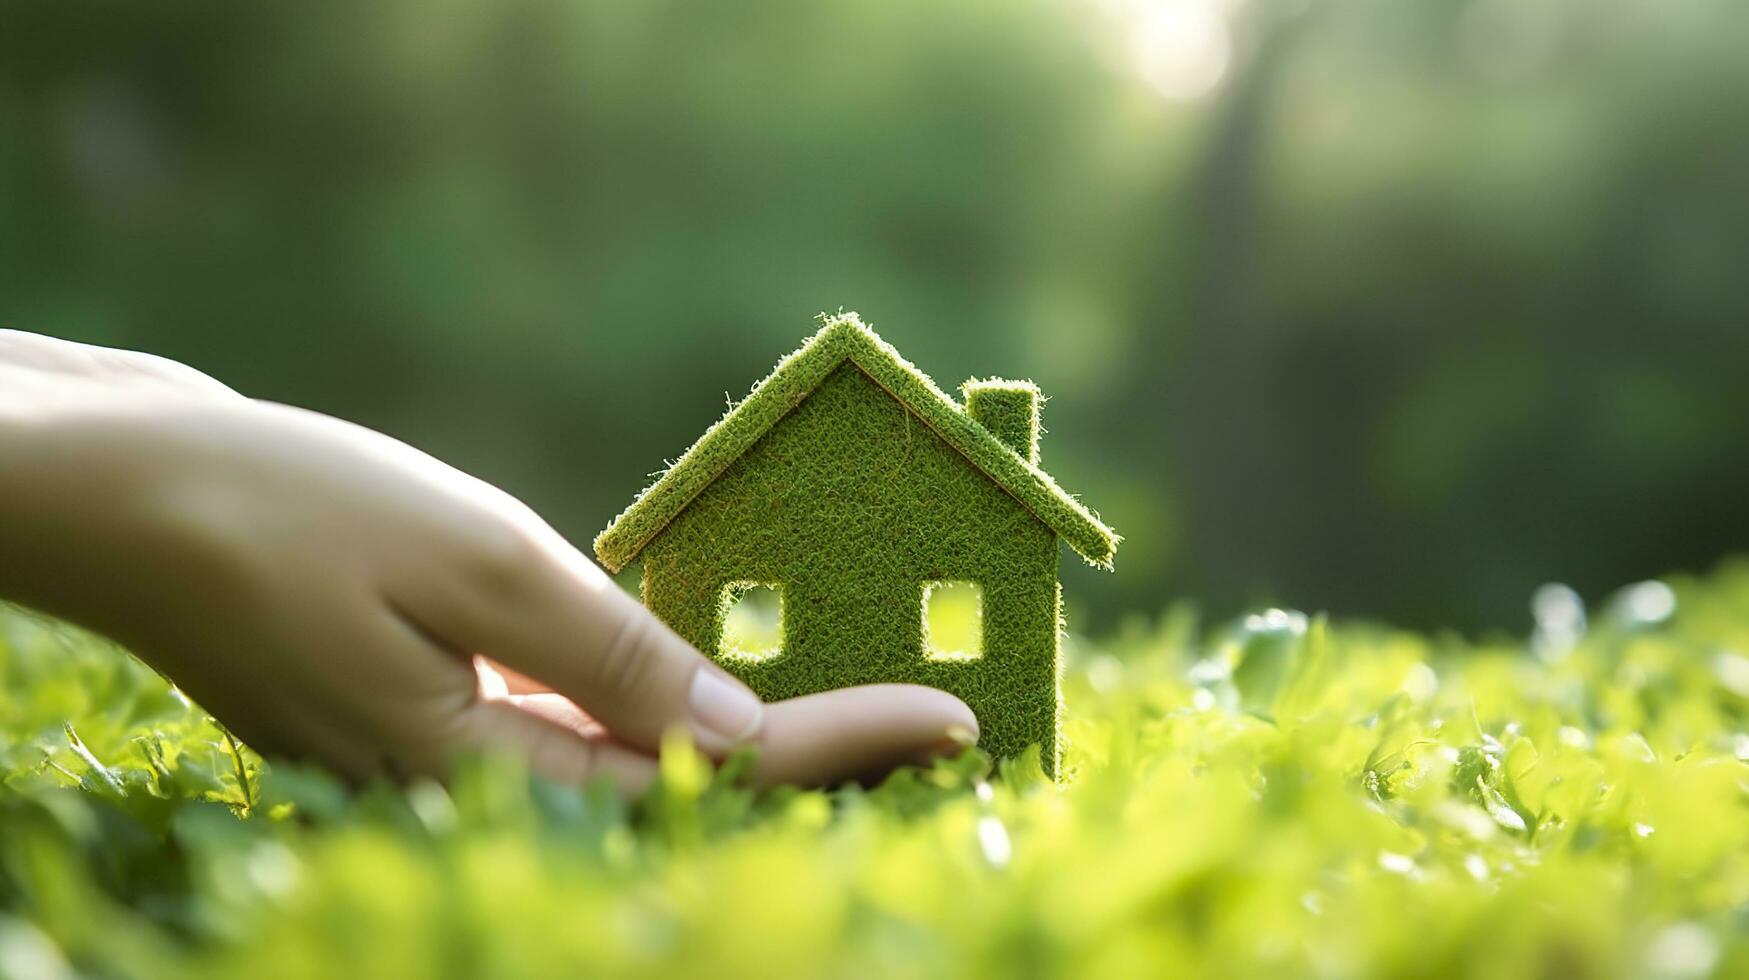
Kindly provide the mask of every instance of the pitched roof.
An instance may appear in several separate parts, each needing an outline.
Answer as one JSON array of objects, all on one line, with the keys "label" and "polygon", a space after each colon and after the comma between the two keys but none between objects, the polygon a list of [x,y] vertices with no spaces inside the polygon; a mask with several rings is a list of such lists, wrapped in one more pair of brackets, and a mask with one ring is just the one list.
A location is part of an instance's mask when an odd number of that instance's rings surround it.
[{"label": "pitched roof", "polygon": [[824,326],[801,347],[780,361],[773,372],[710,428],[595,539],[594,550],[602,564],[615,573],[625,566],[713,481],[844,362],[852,362],[1065,541],[1090,564],[1110,569],[1120,537],[1046,474],[979,424],[925,375],[861,322],[854,312],[824,318]]}]

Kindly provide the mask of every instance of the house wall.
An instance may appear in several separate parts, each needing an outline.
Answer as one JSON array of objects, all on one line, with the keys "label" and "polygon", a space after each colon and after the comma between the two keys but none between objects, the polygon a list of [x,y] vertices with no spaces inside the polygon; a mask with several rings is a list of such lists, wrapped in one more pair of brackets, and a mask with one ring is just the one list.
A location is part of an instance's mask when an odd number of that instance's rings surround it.
[{"label": "house wall", "polygon": [[[783,586],[784,648],[779,657],[756,663],[726,657],[718,660],[766,699],[780,699],[856,684],[902,681],[940,687],[964,699],[979,717],[982,746],[997,756],[1012,755],[1037,742],[1047,771],[1055,772],[1058,749],[1058,543],[1055,534],[853,365],[842,366],[699,496],[643,551],[643,593],[646,604],[688,640],[714,656],[719,643],[725,588],[738,580],[778,583]],[[922,648],[922,592],[926,581],[971,580],[984,589],[983,654],[976,662],[927,661]]]}]

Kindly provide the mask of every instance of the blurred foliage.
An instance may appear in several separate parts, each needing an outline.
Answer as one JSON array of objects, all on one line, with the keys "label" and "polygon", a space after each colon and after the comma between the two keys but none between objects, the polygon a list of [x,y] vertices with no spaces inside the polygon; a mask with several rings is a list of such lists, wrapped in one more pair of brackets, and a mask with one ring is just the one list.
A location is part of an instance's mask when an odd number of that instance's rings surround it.
[{"label": "blurred foliage", "polygon": [[1035,377],[1050,395],[1043,463],[1129,537],[1120,576],[1070,572],[1070,601],[1108,611],[1194,593],[1224,611],[1270,595],[1412,622],[1517,627],[1530,588],[1554,577],[1593,591],[1749,546],[1746,484],[1749,212],[1749,8],[1733,0],[789,0],[712,5],[571,0],[271,5],[14,0],[0,12],[0,323],[184,358],[250,393],[336,412],[404,437],[524,496],[575,540],[585,540],[809,329],[815,311],[853,307],[948,387],[973,374]]},{"label": "blurred foliage", "polygon": [[1272,610],[1204,630],[1185,606],[1097,648],[1074,644],[1067,679],[1070,777],[1059,786],[1040,776],[1036,755],[993,772],[975,752],[925,770],[902,770],[874,789],[753,793],[740,787],[744,757],[714,772],[682,742],[665,746],[660,783],[631,807],[604,790],[541,783],[507,759],[472,759],[450,783],[345,790],[320,772],[264,763],[232,742],[147,669],[103,642],[19,612],[0,615],[0,978],[254,976],[842,976],[1725,977],[1749,973],[1749,601],[1749,563],[1735,563],[1702,580],[1634,585],[1587,618],[1571,596],[1539,598],[1543,619],[1530,643],[1480,645]]}]

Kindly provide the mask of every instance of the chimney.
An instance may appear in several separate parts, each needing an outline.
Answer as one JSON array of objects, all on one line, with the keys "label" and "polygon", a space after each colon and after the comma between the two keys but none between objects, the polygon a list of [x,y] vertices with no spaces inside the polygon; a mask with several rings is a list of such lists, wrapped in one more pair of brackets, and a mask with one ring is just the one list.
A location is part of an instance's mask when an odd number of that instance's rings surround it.
[{"label": "chimney", "polygon": [[1029,462],[1036,465],[1038,461],[1039,413],[1040,392],[1032,382],[996,379],[982,380],[973,378],[961,386],[967,414],[982,425]]}]

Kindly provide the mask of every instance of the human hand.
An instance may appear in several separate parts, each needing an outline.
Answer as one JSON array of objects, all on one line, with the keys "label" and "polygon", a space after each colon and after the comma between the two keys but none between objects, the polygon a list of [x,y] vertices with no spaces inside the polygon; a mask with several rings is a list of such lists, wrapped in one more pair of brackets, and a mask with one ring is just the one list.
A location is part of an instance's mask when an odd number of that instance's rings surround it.
[{"label": "human hand", "polygon": [[758,747],[757,782],[821,783],[873,774],[975,738],[976,722],[967,706],[944,692],[908,685],[880,685],[825,693],[768,705],[673,633],[529,509],[508,495],[387,436],[314,412],[247,399],[196,371],[159,359],[0,330],[0,593],[107,633],[160,669],[246,741],[267,753],[317,759],[353,778],[443,772],[454,753],[488,745],[508,746],[549,777],[570,782],[604,774],[630,794],[652,779],[659,740],[673,726],[685,728],[703,752],[718,758],[738,744]]}]

